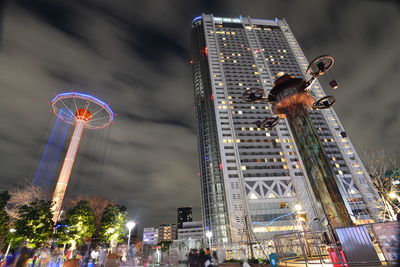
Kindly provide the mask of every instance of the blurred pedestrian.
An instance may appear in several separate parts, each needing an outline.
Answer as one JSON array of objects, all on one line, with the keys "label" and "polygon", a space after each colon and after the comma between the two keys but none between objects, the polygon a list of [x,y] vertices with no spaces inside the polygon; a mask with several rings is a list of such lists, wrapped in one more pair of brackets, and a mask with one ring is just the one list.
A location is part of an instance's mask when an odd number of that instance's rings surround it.
[{"label": "blurred pedestrian", "polygon": [[92,264],[96,264],[98,260],[99,255],[99,251],[97,247],[96,249],[93,249],[90,256],[91,256],[91,261],[94,263]]},{"label": "blurred pedestrian", "polygon": [[208,260],[206,255],[204,249],[200,249],[198,259],[198,266],[201,267],[205,267],[206,261]]},{"label": "blurred pedestrian", "polygon": [[107,255],[107,250],[105,248],[101,248],[99,249],[99,253],[98,262],[99,266],[104,266],[106,257]]},{"label": "blurred pedestrian", "polygon": [[213,251],[212,254],[211,264],[213,267],[218,265],[219,262],[217,252],[215,251]]},{"label": "blurred pedestrian", "polygon": [[113,248],[112,251],[106,256],[105,263],[105,267],[117,267],[118,265],[118,255]]}]

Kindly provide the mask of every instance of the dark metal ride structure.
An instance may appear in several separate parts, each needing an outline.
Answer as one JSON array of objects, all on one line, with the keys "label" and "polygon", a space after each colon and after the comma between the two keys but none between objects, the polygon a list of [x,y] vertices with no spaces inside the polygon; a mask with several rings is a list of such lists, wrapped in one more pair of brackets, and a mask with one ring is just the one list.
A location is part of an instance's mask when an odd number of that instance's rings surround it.
[{"label": "dark metal ride structure", "polygon": [[[266,120],[254,122],[258,128],[272,128],[279,123],[280,118],[286,118],[292,132],[300,154],[305,166],[310,182],[311,187],[317,201],[317,204],[324,213],[328,224],[332,227],[344,227],[352,225],[352,222],[346,208],[335,179],[335,175],[329,164],[329,161],[323,150],[324,149],[315,129],[307,110],[316,109],[329,109],[334,103],[336,99],[332,96],[326,96],[318,100],[311,95],[310,90],[312,84],[315,79],[325,74],[334,65],[334,59],[330,56],[320,56],[312,61],[307,69],[306,73],[312,77],[308,80],[287,75],[280,76],[275,82],[273,87],[267,97],[264,90],[257,88],[246,90],[243,95],[244,102],[271,104],[274,117],[267,117]],[[332,80],[329,84],[335,90],[338,86],[336,81]]]}]

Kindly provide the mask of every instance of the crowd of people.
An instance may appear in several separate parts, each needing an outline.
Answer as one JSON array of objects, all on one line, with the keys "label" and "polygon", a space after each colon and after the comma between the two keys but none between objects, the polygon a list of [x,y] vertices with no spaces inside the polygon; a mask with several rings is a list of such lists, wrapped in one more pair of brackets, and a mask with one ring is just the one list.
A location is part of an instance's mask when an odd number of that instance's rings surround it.
[{"label": "crowd of people", "polygon": [[96,266],[107,267],[116,267],[130,260],[132,264],[137,264],[137,259],[135,256],[135,250],[132,246],[129,256],[127,247],[123,245],[113,249],[109,249],[101,247],[97,247],[89,250],[68,250],[63,253],[63,249],[46,247],[40,248],[35,250],[22,246],[17,249],[8,251],[8,253],[0,250],[0,267],[74,267],[85,266],[92,267]]},{"label": "crowd of people", "polygon": [[214,251],[211,256],[210,250],[208,247],[206,250],[202,249],[196,250],[198,249],[193,249],[188,253],[187,258],[187,266],[190,267],[210,267],[217,266],[218,264],[218,257],[216,251]]}]

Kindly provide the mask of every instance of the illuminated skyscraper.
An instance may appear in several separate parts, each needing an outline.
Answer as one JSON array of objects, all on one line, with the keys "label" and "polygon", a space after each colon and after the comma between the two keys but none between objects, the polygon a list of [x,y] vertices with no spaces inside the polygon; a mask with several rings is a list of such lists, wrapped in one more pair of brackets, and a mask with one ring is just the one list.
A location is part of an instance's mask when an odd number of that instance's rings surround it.
[{"label": "illuminated skyscraper", "polygon": [[177,225],[178,229],[182,229],[184,221],[185,222],[192,222],[193,217],[192,212],[192,207],[179,207],[177,210]]},{"label": "illuminated skyscraper", "polygon": [[[267,238],[280,232],[296,229],[293,211],[294,204],[300,204],[307,217],[306,227],[318,229],[327,221],[316,198],[311,189],[305,168],[287,121],[283,118],[274,129],[258,128],[254,122],[272,115],[270,105],[243,102],[243,91],[254,88],[262,88],[268,96],[276,78],[284,74],[305,78],[308,62],[285,20],[263,20],[246,17],[232,18],[222,18],[204,14],[193,19],[191,31],[193,77],[198,135],[203,220],[205,229],[213,232],[213,239],[217,242],[238,241],[243,239],[249,228],[260,238]],[[313,110],[308,113],[322,143],[324,152],[335,175],[336,182],[351,218],[354,223],[361,223],[379,219],[378,203],[379,198],[362,163],[338,118],[334,110],[330,108],[325,110]],[[317,80],[312,86],[311,92],[317,99],[326,96],[320,84]]]}]

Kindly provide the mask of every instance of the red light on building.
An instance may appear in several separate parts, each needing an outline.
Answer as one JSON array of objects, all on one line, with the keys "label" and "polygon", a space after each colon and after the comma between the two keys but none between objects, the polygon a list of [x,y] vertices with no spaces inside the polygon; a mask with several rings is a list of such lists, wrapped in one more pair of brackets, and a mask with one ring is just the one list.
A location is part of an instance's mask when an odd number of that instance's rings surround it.
[{"label": "red light on building", "polygon": [[204,52],[207,57],[208,55],[208,47],[205,47]]},{"label": "red light on building", "polygon": [[194,60],[192,59],[188,62],[191,64],[195,63],[194,62]]},{"label": "red light on building", "polygon": [[219,165],[220,170],[221,169],[223,168],[223,164],[221,162]]},{"label": "red light on building", "polygon": [[211,94],[210,98],[213,102],[214,99],[214,96],[212,95]]}]

